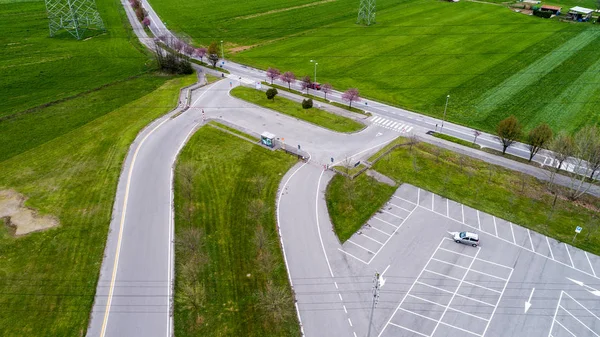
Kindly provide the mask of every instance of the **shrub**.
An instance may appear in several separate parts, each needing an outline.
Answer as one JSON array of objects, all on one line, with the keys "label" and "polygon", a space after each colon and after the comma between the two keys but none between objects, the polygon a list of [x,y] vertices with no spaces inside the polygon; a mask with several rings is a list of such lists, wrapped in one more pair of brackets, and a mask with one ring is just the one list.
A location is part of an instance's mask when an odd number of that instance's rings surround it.
[{"label": "shrub", "polygon": [[309,99],[304,99],[302,102],[302,107],[305,109],[309,109],[313,107],[313,101],[310,97]]},{"label": "shrub", "polygon": [[274,100],[275,97],[278,93],[277,89],[273,88],[271,88],[267,90],[266,93],[267,98],[271,100]]},{"label": "shrub", "polygon": [[544,18],[550,18],[553,14],[553,12],[551,11],[533,10],[533,15]]},{"label": "shrub", "polygon": [[135,10],[136,17],[137,17],[140,22],[146,17],[146,14],[143,8],[141,7],[137,7]]}]

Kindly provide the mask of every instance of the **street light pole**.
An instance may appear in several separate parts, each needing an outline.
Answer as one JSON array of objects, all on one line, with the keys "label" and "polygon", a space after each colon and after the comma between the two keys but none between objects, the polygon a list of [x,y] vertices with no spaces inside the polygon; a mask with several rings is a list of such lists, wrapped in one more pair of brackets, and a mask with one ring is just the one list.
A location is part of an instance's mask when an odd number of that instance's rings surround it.
[{"label": "street light pole", "polygon": [[314,63],[314,82],[317,82],[317,77],[316,72],[318,63],[314,60],[310,60],[311,63]]},{"label": "street light pole", "polygon": [[223,44],[223,40],[219,41],[221,42],[222,59],[224,60],[224,53]]},{"label": "street light pole", "polygon": [[443,118],[440,130],[440,133],[442,133],[445,119],[446,117],[446,113],[449,99],[450,95],[448,93],[446,100],[445,108],[444,109]]}]

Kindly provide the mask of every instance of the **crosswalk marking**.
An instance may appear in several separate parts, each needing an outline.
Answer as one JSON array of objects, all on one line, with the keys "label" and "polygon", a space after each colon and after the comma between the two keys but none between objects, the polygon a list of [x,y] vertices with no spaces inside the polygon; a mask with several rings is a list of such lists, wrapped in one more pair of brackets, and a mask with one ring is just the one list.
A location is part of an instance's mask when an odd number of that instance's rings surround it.
[{"label": "crosswalk marking", "polygon": [[378,125],[378,126],[382,127],[398,132],[402,133],[406,133],[410,132],[413,128],[413,126],[392,120],[387,119],[379,116],[375,116],[371,118],[371,122]]}]

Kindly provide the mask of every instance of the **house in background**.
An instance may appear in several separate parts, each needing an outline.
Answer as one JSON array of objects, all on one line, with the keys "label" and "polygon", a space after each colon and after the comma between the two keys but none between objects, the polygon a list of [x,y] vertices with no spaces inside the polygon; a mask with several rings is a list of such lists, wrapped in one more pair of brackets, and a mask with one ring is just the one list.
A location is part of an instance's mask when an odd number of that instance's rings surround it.
[{"label": "house in background", "polygon": [[583,22],[585,21],[589,21],[591,18],[593,11],[594,10],[577,6],[570,9],[568,13],[569,18],[575,21]]},{"label": "house in background", "polygon": [[562,7],[557,6],[543,5],[542,7],[541,5],[541,10],[544,11],[549,11],[553,13],[553,15],[559,15],[561,12]]}]

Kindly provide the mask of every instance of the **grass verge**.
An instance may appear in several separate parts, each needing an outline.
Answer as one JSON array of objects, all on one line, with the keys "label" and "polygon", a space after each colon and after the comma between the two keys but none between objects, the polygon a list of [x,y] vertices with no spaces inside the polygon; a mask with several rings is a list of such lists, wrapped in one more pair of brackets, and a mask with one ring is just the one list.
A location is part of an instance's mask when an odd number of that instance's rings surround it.
[{"label": "grass verge", "polygon": [[279,85],[275,84],[270,84],[269,82],[263,81],[262,84],[281,90],[308,98],[325,103],[336,106],[343,109],[356,113],[362,114],[363,115],[370,116],[371,114],[364,111],[355,107],[350,107],[347,105],[337,102],[328,100],[324,98],[310,94],[306,94],[302,92]]},{"label": "grass verge", "polygon": [[574,227],[581,225],[588,230],[577,238],[573,245],[596,254],[600,254],[600,223],[596,213],[600,207],[600,200],[586,195],[577,202],[572,202],[562,197],[558,199],[554,211],[552,207],[554,195],[548,192],[546,183],[532,177],[424,143],[419,143],[410,151],[408,147],[398,147],[374,165],[374,169],[402,183],[409,183],[474,208],[501,218],[564,242],[572,241]]},{"label": "grass verge", "polygon": [[434,132],[436,133],[432,133],[432,136],[438,138],[446,140],[457,144],[476,149],[481,149],[481,146],[478,145],[471,142],[467,141],[448,135],[440,133]]},{"label": "grass verge", "polygon": [[274,152],[211,127],[203,127],[193,136],[181,153],[177,162],[175,180],[176,233],[175,330],[176,336],[300,336],[299,325],[296,317],[293,299],[278,239],[275,215],[275,199],[281,177],[297,162],[295,158],[279,151]]},{"label": "grass verge", "polygon": [[[180,87],[194,83],[196,74],[186,77],[170,78],[160,77],[165,83],[155,90],[136,99],[140,95],[131,93],[133,100],[97,117],[54,138],[0,162],[0,189],[13,189],[27,197],[26,205],[44,214],[49,214],[59,218],[60,226],[49,230],[18,237],[0,233],[0,307],[5,309],[0,317],[1,336],[84,336],[87,328],[101,264],[118,180],[124,159],[131,143],[141,129],[150,122],[176,106]],[[107,89],[101,96],[104,100],[114,96],[123,96],[123,92]],[[74,107],[65,101],[65,111]],[[61,118],[54,120],[59,125]]]},{"label": "grass verge", "polygon": [[355,132],[364,128],[364,125],[349,118],[340,116],[315,108],[303,109],[300,103],[281,97],[277,97],[273,100],[268,100],[264,92],[256,89],[240,86],[231,90],[232,96],[239,98],[260,106],[271,109],[290,116],[306,121],[337,132]]},{"label": "grass verge", "polygon": [[349,239],[394,193],[396,187],[390,186],[379,182],[373,178],[363,174],[352,180],[337,173],[328,186],[326,192],[326,200],[329,214],[333,224],[335,232],[342,243]]}]

